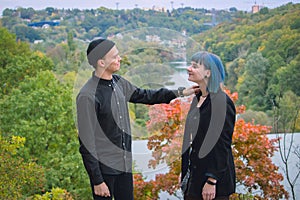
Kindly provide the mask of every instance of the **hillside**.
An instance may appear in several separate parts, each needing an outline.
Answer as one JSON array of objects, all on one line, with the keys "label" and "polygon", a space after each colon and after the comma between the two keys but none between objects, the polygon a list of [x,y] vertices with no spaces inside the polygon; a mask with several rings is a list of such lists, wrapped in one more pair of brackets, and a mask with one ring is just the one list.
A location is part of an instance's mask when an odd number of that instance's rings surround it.
[{"label": "hillside", "polygon": [[237,91],[239,95],[239,102],[246,105],[247,108],[266,112],[273,109],[273,107],[283,103],[283,98],[288,93],[292,99],[295,96],[299,97],[300,93],[300,87],[299,83],[300,71],[300,4],[290,4],[285,6],[270,10],[266,8],[255,14],[249,15],[243,18],[236,18],[235,21],[222,23],[212,29],[199,34],[194,35],[193,38],[205,49],[220,55],[226,65],[227,77],[226,85],[233,91]]}]

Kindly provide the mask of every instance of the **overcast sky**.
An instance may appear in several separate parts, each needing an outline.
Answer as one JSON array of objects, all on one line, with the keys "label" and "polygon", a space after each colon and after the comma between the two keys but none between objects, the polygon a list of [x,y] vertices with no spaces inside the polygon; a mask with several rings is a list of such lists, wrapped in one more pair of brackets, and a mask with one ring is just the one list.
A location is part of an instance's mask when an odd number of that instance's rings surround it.
[{"label": "overcast sky", "polygon": [[250,11],[252,5],[256,4],[265,6],[270,8],[274,8],[290,2],[296,3],[300,3],[300,0],[248,0],[0,0],[0,11],[2,16],[2,11],[6,8],[11,8],[13,9],[19,6],[25,8],[31,7],[37,10],[47,8],[45,7],[64,8],[94,9],[103,6],[108,8],[115,9],[118,7],[118,9],[131,9],[136,7],[141,8],[151,8],[154,6],[159,7],[163,7],[167,9],[176,8],[189,6],[190,7],[212,9],[210,8],[221,9],[228,9],[235,6],[238,10]]}]

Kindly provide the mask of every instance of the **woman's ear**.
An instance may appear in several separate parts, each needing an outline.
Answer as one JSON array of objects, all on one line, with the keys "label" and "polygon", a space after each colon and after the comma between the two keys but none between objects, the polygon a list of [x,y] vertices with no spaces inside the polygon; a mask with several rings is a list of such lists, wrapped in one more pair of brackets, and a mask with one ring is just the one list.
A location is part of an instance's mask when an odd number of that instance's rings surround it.
[{"label": "woman's ear", "polygon": [[210,70],[206,70],[205,75],[206,77],[210,78],[211,74],[211,71]]}]

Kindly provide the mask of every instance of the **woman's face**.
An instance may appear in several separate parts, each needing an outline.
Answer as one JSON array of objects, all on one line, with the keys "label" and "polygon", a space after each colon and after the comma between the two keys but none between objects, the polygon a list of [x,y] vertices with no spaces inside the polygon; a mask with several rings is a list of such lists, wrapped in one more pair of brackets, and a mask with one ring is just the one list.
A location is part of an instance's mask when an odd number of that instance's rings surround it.
[{"label": "woman's face", "polygon": [[206,67],[202,64],[197,63],[193,61],[192,60],[190,67],[189,65],[187,69],[188,75],[188,80],[199,84],[203,82],[208,82],[204,79],[207,79],[210,75],[210,70],[204,68]]}]

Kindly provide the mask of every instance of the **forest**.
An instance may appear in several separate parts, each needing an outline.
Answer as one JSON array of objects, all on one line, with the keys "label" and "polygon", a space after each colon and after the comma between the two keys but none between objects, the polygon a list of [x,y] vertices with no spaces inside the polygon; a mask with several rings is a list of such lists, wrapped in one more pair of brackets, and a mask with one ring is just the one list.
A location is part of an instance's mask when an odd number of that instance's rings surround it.
[{"label": "forest", "polygon": [[[118,73],[126,77],[139,86],[155,88],[163,86],[172,86],[173,82],[166,78],[174,74],[174,68],[168,64],[179,62],[189,63],[190,55],[199,50],[210,51],[220,56],[226,69],[225,90],[235,102],[238,114],[233,141],[237,174],[237,184],[245,186],[245,194],[236,193],[232,199],[295,199],[295,194],[287,192],[281,182],[284,177],[270,158],[280,149],[280,138],[268,139],[267,134],[284,133],[295,133],[300,131],[300,90],[299,86],[300,66],[300,4],[290,3],[274,9],[263,8],[257,13],[248,13],[232,8],[228,10],[213,10],[186,8],[162,11],[134,9],[130,10],[113,10],[102,7],[89,10],[46,8],[40,11],[29,8],[5,9],[0,20],[0,144],[0,199],[91,199],[88,177],[79,154],[74,102],[77,93],[80,87],[91,74],[92,70],[86,60],[86,48],[89,41],[96,37],[107,37],[116,42],[123,58],[121,69]],[[148,149],[153,150],[153,159],[149,163],[149,167],[155,168],[158,164],[164,162],[168,164],[169,172],[165,174],[157,174],[155,180],[146,181],[141,172],[136,171],[134,175],[135,189],[135,199],[158,199],[159,192],[164,191],[174,195],[178,188],[177,181],[180,170],[180,146],[182,138],[182,124],[186,116],[190,101],[177,99],[172,104],[151,106],[145,105],[129,105],[133,136],[137,139],[148,139]],[[45,27],[31,27],[30,23],[42,21],[58,21],[60,25]],[[300,162],[300,146],[295,146],[294,151],[299,158],[298,169]]]}]

